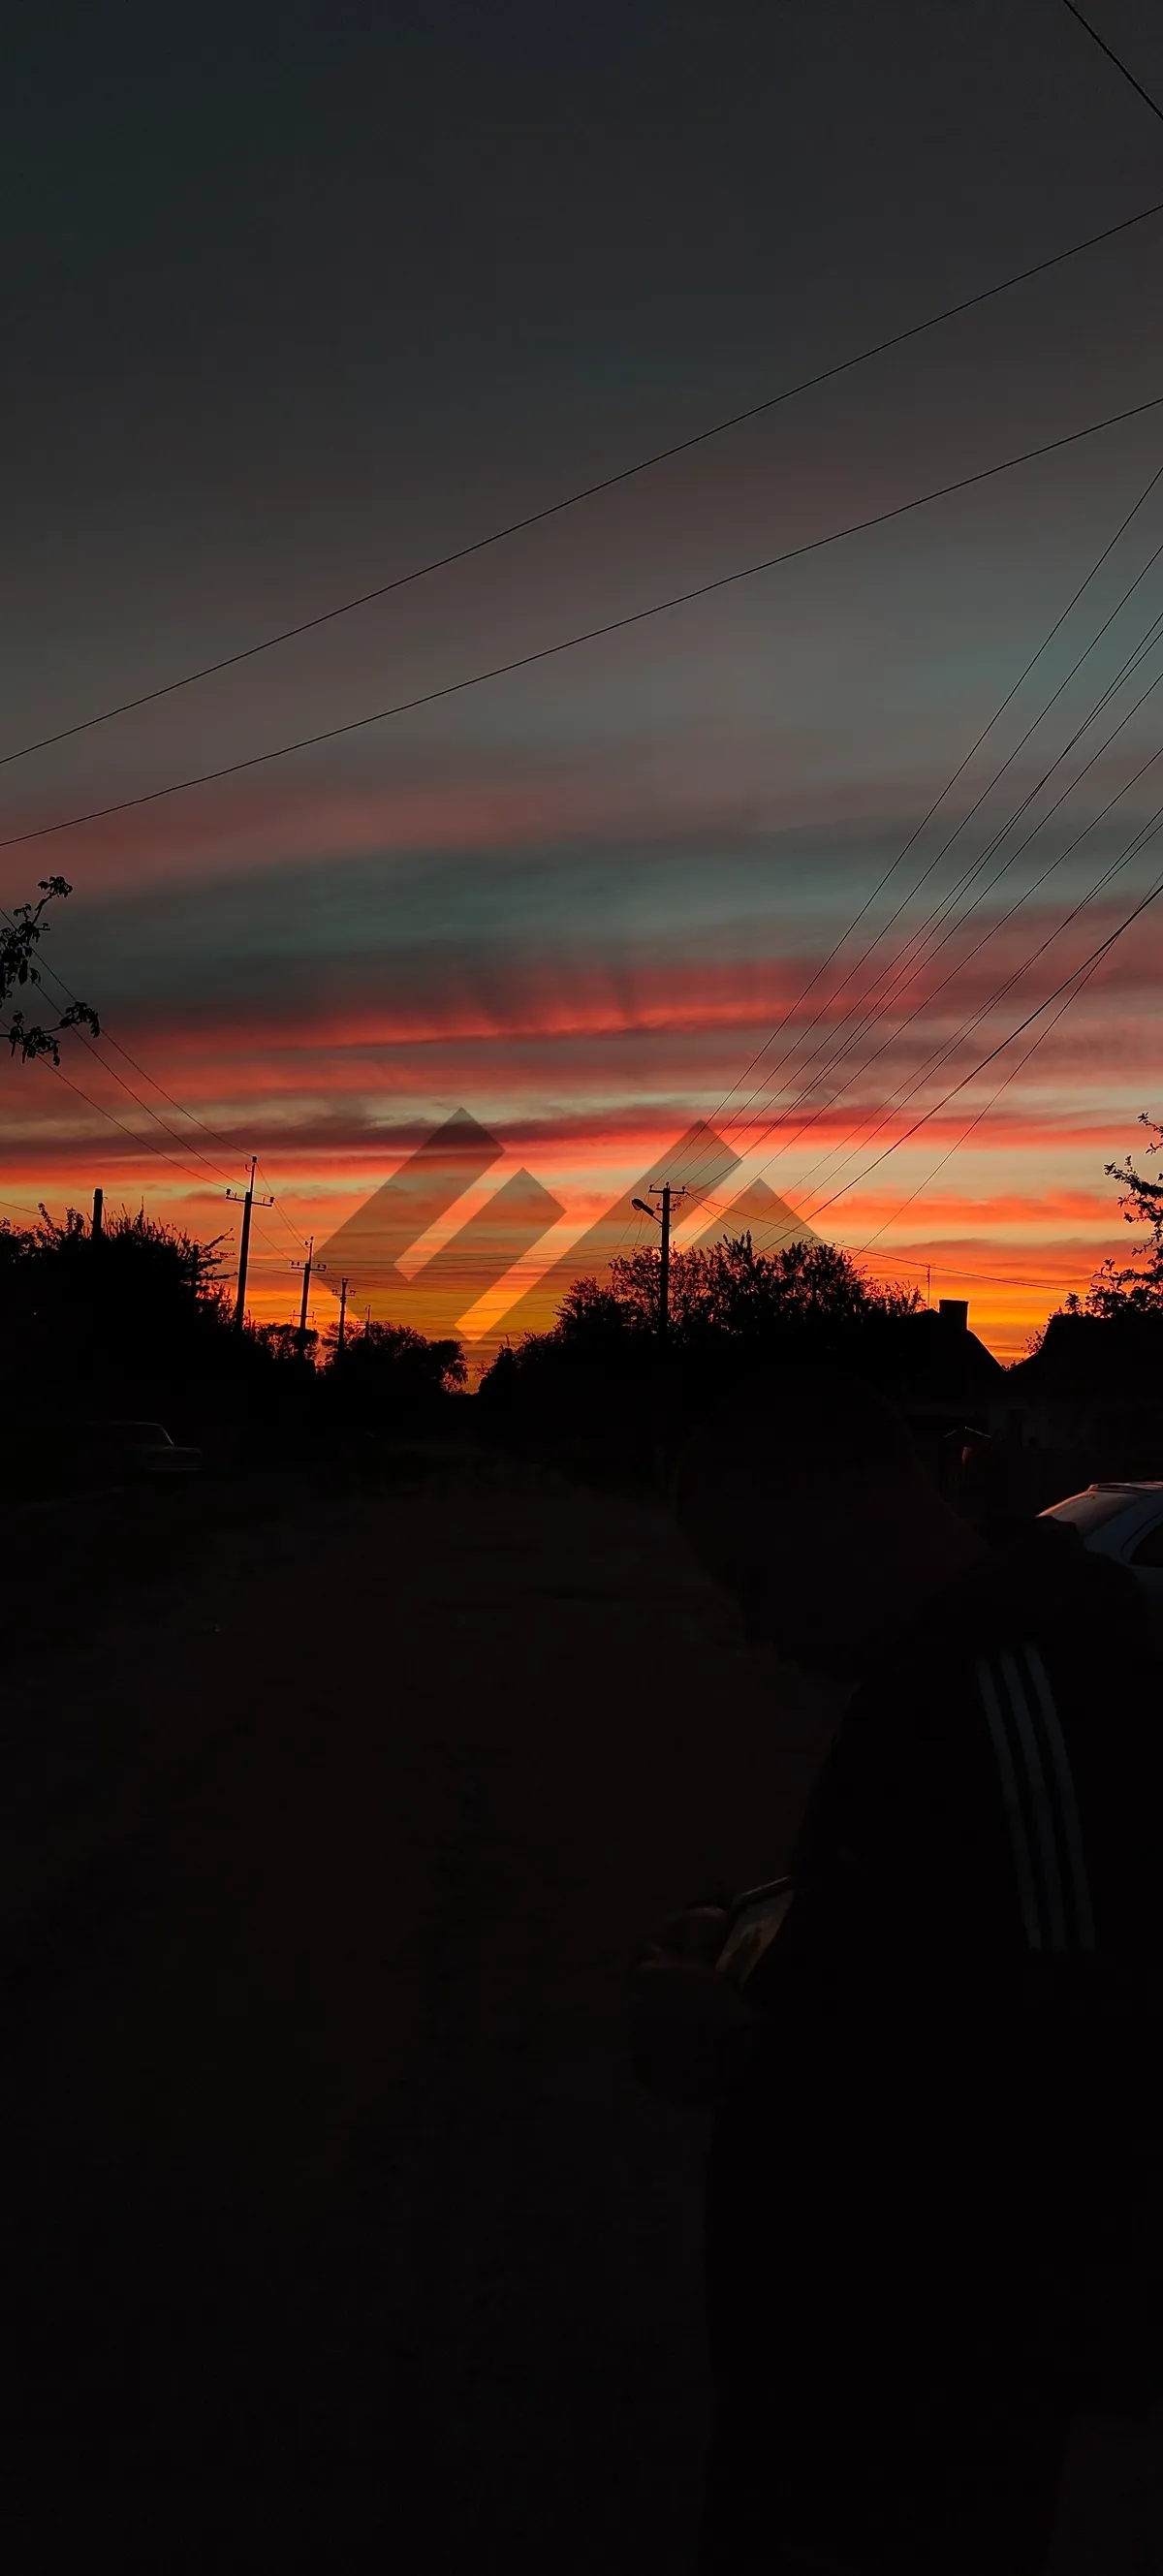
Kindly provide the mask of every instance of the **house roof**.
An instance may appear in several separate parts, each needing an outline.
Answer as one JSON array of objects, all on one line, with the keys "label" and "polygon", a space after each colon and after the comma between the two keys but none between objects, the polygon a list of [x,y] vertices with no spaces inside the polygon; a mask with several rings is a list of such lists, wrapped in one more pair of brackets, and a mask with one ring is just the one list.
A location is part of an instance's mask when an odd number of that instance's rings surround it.
[{"label": "house roof", "polygon": [[870,1350],[869,1374],[904,1408],[924,1408],[953,1414],[978,1408],[996,1393],[1007,1372],[975,1334],[956,1317],[928,1310],[916,1314],[877,1321]]},{"label": "house roof", "polygon": [[954,1404],[976,1400],[993,1393],[1004,1374],[1002,1366],[976,1334],[954,1319],[932,1310],[903,1319],[912,1347],[905,1340],[905,1372],[901,1390],[910,1400]]},{"label": "house roof", "polygon": [[1039,1350],[1007,1372],[1007,1384],[1021,1398],[1074,1397],[1114,1394],[1163,1380],[1163,1316],[1131,1316],[1114,1320],[1085,1315],[1057,1314],[1049,1320]]}]

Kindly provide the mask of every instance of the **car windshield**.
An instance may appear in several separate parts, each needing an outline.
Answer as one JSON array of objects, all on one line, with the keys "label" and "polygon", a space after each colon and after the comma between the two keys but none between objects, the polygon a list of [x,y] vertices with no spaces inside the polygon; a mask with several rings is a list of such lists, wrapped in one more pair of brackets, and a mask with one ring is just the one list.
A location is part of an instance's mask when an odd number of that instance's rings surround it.
[{"label": "car windshield", "polygon": [[149,1423],[129,1423],[115,1426],[116,1436],[128,1445],[154,1446],[170,1445],[169,1436],[161,1425]]},{"label": "car windshield", "polygon": [[1133,1491],[1124,1488],[1085,1492],[1069,1498],[1052,1507],[1042,1515],[1070,1522],[1085,1535],[1097,1529],[1126,1510],[1136,1497]]}]

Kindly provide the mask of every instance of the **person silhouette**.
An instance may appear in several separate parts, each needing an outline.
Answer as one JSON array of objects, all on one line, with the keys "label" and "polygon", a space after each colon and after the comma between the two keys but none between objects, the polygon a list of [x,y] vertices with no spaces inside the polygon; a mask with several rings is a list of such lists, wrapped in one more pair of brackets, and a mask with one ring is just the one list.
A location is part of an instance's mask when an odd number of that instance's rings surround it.
[{"label": "person silhouette", "polygon": [[750,1387],[696,1428],[678,1465],[674,1497],[680,1526],[699,1561],[736,1595],[748,1630],[800,1664],[856,1684],[804,1816],[777,1929],[740,1985],[725,1958],[730,1912],[703,1905],[672,1919],[642,1946],[631,1982],[637,2072],[655,2090],[716,2104],[706,2215],[708,2311],[716,2400],[700,2558],[702,2576],[780,2576],[828,2570],[922,2576],[1032,2576],[1046,2567],[1072,2426],[1098,2418],[1144,2428],[1163,2393],[1163,2346],[1155,2323],[1160,2127],[1155,2105],[1163,1910],[1156,1841],[1163,1802],[1163,1728],[1137,1588],[1057,1521],[1035,1521],[1004,1552],[991,1549],[936,1493],[895,1410],[858,1381],[807,1370]]}]

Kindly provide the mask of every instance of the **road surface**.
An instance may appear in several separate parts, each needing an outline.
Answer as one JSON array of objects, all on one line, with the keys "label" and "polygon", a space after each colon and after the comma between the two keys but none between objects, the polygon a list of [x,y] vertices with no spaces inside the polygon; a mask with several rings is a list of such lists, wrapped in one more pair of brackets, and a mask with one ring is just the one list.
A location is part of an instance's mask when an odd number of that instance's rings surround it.
[{"label": "road surface", "polygon": [[5,1880],[11,2499],[16,2576],[43,2569],[342,2576],[406,2566],[412,2576],[466,2564],[507,2576],[683,2576],[690,2563],[707,2401],[698,2307],[702,2120],[640,2097],[625,2067],[620,1983],[635,1932],[683,1897],[776,1872],[835,1713],[801,1678],[743,1649],[726,1601],[696,1576],[661,1511],[483,1460],[423,1469],[393,1492],[300,1492],[283,1510],[120,1593],[100,1632],[25,1664],[8,1687]]}]

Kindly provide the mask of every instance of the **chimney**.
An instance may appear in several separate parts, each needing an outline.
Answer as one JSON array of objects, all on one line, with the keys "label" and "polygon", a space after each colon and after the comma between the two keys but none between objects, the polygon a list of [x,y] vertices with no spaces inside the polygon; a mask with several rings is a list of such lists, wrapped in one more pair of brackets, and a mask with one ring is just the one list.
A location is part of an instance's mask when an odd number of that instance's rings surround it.
[{"label": "chimney", "polygon": [[968,1328],[968,1300],[940,1298],[938,1308],[939,1318],[953,1329],[965,1332]]}]

